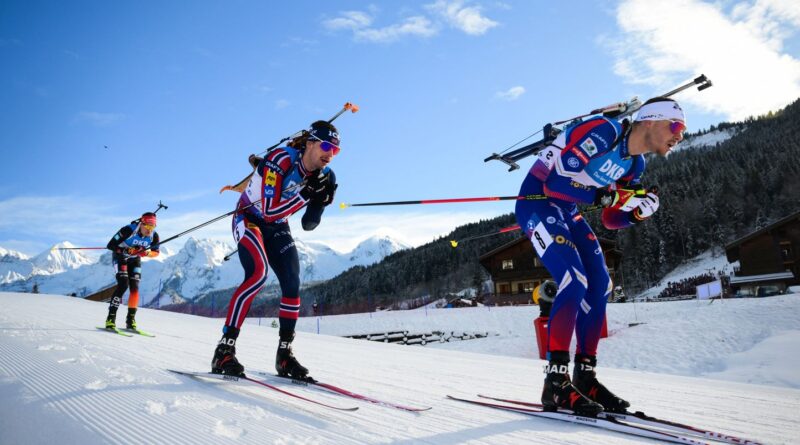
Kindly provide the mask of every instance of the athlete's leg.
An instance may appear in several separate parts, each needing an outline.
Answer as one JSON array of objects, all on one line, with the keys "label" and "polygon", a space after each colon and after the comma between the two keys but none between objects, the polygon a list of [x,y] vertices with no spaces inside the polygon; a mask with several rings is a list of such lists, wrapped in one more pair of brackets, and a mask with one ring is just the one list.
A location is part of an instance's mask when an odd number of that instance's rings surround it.
[{"label": "athlete's leg", "polygon": [[119,306],[122,300],[122,297],[127,290],[129,285],[128,266],[124,257],[120,254],[114,253],[112,256],[112,264],[114,267],[116,274],[117,286],[111,297],[106,322],[106,327],[115,327],[116,314]]},{"label": "athlete's leg", "polygon": [[136,329],[135,315],[138,307],[139,297],[139,285],[141,278],[141,258],[137,257],[128,259],[127,261],[129,273],[130,293],[128,303],[128,311],[126,319],[126,328],[131,329]]},{"label": "athlete's leg", "polygon": [[588,287],[583,300],[579,302],[580,306],[578,313],[576,327],[576,338],[577,344],[576,353],[595,356],[605,315],[607,302],[613,286],[609,274],[602,249],[592,229],[581,215],[577,214],[567,221],[572,233],[581,259],[586,271],[588,280]]}]

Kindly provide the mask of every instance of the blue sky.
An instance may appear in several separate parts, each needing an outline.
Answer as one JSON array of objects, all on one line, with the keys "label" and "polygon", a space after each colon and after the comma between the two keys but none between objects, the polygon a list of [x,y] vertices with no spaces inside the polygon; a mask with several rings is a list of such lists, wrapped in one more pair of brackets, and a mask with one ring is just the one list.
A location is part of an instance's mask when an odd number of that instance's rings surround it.
[{"label": "blue sky", "polygon": [[[62,240],[85,246],[103,245],[118,228],[162,201],[170,207],[161,213],[158,231],[164,238],[233,209],[237,195],[217,191],[248,173],[247,158],[316,120],[329,117],[349,100],[361,109],[336,121],[342,135],[342,151],[332,164],[340,184],[336,203],[515,195],[531,160],[515,173],[482,160],[493,151],[500,151],[552,121],[563,119],[637,95],[645,100],[703,72],[716,83],[709,91],[680,94],[691,130],[780,108],[800,96],[800,3],[785,0],[652,2],[647,0],[542,2],[429,0],[416,2],[306,1],[284,2],[231,1],[113,2],[90,1],[56,2],[1,0],[0,13],[0,246],[33,255]],[[319,229],[306,233],[293,223],[294,236],[346,251],[371,234],[390,234],[414,245],[427,242],[460,224],[513,211],[511,202],[371,208],[329,208]],[[232,242],[226,220],[192,235]]]}]

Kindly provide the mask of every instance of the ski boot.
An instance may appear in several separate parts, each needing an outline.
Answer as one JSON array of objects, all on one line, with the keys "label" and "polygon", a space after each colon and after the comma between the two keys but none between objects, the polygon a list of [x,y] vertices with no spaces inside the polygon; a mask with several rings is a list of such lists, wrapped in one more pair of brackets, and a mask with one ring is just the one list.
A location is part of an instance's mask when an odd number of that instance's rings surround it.
[{"label": "ski boot", "polygon": [[126,329],[131,330],[137,330],[137,325],[135,320],[135,316],[137,309],[135,308],[129,308],[128,311],[126,319]]},{"label": "ski boot", "polygon": [[225,326],[224,333],[216,348],[211,365],[212,366],[211,373],[235,376],[245,376],[244,371],[244,367],[240,364],[236,358],[235,344],[240,330],[236,328]]},{"label": "ski boot", "polygon": [[280,339],[276,357],[276,370],[279,376],[286,377],[296,380],[305,381],[314,381],[308,374],[308,369],[302,366],[298,361],[293,354],[291,345],[295,335],[295,331],[279,330]]},{"label": "ski boot", "polygon": [[106,321],[105,322],[105,328],[111,330],[116,330],[116,324],[115,324],[117,308],[112,306],[109,310]]},{"label": "ski boot", "polygon": [[591,356],[583,354],[576,354],[575,361],[575,366],[573,374],[573,384],[582,393],[592,400],[602,405],[605,411],[620,413],[625,413],[630,404],[609,391],[606,387],[597,380],[594,368],[596,365],[596,356]]},{"label": "ski boot", "polygon": [[549,353],[551,358],[549,363],[545,368],[546,376],[542,396],[542,403],[544,411],[556,411],[560,409],[567,409],[573,411],[575,415],[591,417],[595,417],[604,410],[602,405],[588,398],[573,385],[568,374],[568,352],[557,351]]}]

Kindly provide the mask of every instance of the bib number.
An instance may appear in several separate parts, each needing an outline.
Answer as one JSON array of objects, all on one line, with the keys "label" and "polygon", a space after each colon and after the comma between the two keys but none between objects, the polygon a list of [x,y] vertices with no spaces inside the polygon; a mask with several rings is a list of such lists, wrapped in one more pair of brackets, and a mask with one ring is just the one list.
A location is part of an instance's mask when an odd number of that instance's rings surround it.
[{"label": "bib number", "polygon": [[544,256],[546,249],[552,244],[553,240],[549,233],[544,226],[540,221],[535,227],[532,233],[531,238],[533,244],[536,251],[540,258]]}]

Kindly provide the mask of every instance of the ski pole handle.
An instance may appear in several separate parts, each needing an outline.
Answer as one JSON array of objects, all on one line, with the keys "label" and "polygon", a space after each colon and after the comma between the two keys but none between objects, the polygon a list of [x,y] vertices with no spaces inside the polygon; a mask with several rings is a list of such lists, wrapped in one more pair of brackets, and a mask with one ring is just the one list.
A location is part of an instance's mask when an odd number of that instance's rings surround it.
[{"label": "ski pole handle", "polygon": [[347,111],[351,111],[351,113],[355,113],[359,111],[359,107],[357,105],[353,104],[350,102],[346,102],[341,110],[337,112],[334,116],[326,122],[331,123],[342,114]]}]

